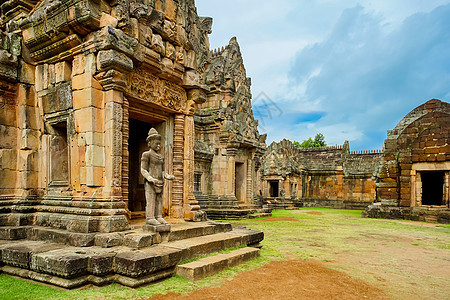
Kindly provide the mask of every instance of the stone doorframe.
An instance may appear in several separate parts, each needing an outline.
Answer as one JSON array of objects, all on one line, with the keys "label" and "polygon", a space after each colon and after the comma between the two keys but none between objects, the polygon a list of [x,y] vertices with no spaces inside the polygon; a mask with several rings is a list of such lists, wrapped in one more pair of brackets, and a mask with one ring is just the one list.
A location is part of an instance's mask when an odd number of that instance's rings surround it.
[{"label": "stone doorframe", "polygon": [[410,183],[411,181],[411,206],[422,206],[422,191],[421,172],[430,171],[437,171],[444,172],[443,201],[446,204],[439,207],[448,207],[450,202],[449,199],[450,192],[449,188],[450,176],[450,162],[437,162],[435,163],[416,163],[412,165],[411,176]]}]

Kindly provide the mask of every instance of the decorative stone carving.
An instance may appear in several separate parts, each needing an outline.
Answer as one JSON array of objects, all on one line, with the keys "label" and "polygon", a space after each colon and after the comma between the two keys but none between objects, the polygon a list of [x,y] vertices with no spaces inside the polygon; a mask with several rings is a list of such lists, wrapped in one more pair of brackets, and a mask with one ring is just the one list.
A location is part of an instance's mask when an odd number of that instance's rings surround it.
[{"label": "decorative stone carving", "polygon": [[179,112],[184,112],[187,105],[187,98],[186,91],[181,87],[169,81],[160,78],[141,69],[136,69],[130,76],[126,92],[131,96],[140,100],[156,104],[168,109]]},{"label": "decorative stone carving", "polygon": [[143,230],[150,231],[170,231],[170,226],[162,217],[162,205],[163,200],[162,196],[163,192],[164,179],[172,180],[175,176],[164,173],[164,156],[158,153],[161,148],[161,136],[153,127],[149,132],[146,140],[150,149],[143,153],[141,159],[141,173],[145,180],[146,215],[146,225]]},{"label": "decorative stone carving", "polygon": [[[36,60],[41,60],[70,49],[82,43],[82,41],[78,35],[85,35],[93,30],[98,29],[100,24],[99,0],[47,0],[41,2],[30,17],[23,19],[19,25],[23,32],[25,44],[31,53],[31,57]],[[74,31],[76,34],[70,34]]]}]

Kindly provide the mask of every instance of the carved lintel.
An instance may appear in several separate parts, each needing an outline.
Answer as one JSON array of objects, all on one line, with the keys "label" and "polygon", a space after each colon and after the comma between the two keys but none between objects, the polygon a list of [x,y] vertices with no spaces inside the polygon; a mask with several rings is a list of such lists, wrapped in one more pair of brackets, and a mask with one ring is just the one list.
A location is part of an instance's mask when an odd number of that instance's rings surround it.
[{"label": "carved lintel", "polygon": [[130,75],[127,88],[126,93],[136,99],[147,102],[152,103],[167,109],[178,112],[185,113],[188,103],[186,90],[174,83],[163,79],[161,79],[154,75],[139,68],[138,68]]}]

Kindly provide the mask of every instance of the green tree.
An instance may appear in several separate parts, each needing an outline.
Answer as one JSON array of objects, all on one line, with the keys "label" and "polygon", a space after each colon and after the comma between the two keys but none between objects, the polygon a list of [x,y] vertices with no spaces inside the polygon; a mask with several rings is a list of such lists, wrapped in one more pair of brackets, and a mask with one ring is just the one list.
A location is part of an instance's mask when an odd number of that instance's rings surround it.
[{"label": "green tree", "polygon": [[299,148],[306,148],[319,147],[323,147],[327,145],[325,139],[324,135],[320,133],[318,133],[313,140],[311,137],[305,140],[301,143],[294,141],[294,145]]}]

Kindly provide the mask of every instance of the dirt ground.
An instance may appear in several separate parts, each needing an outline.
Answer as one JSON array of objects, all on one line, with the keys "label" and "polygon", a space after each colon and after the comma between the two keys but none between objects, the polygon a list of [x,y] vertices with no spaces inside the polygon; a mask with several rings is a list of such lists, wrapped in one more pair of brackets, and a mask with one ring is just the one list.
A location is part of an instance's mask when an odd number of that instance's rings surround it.
[{"label": "dirt ground", "polygon": [[[450,300],[450,291],[448,287],[450,280],[450,253],[448,246],[448,236],[439,234],[442,229],[439,224],[394,220],[368,220],[346,215],[328,215],[312,210],[300,210],[265,219],[255,220],[252,226],[257,227],[267,222],[279,222],[288,221],[284,228],[279,226],[265,232],[267,240],[275,241],[284,257],[285,261],[273,261],[259,268],[241,273],[227,280],[220,287],[202,288],[184,296],[179,294],[156,295],[149,299],[409,299]],[[310,259],[305,260],[298,259],[304,256],[310,252]],[[399,227],[393,224],[407,225],[411,227]],[[437,231],[430,231],[423,228],[436,228]],[[311,216],[306,219],[298,215]],[[370,222],[380,223],[379,227]]]},{"label": "dirt ground", "polygon": [[198,290],[191,294],[183,296],[175,293],[170,293],[166,295],[156,295],[149,299],[156,300],[183,299],[215,299],[219,300],[232,299],[389,299],[377,288],[361,280],[352,278],[344,273],[324,267],[320,262],[310,260],[306,261],[274,261],[260,268],[240,274],[218,288],[205,288]]}]

